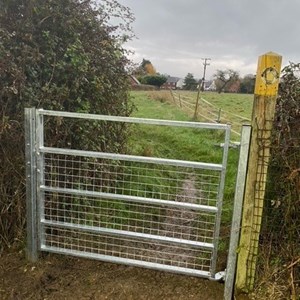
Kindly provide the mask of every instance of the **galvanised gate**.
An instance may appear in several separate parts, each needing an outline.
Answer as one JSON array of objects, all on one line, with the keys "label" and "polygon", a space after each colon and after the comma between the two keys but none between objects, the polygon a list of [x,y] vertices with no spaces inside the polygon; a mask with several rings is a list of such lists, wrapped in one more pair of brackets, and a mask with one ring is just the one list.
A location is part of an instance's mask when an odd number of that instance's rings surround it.
[{"label": "galvanised gate", "polygon": [[[36,259],[38,250],[97,259],[104,261],[144,267],[209,278],[215,278],[223,193],[230,134],[230,125],[132,118],[28,109],[25,112],[26,122],[27,203],[29,250],[32,259]],[[144,124],[161,126],[194,128],[192,130],[217,130],[225,132],[222,164],[218,164],[111,153],[96,152],[45,146],[44,135],[44,116],[55,118],[68,118],[98,121]]]}]

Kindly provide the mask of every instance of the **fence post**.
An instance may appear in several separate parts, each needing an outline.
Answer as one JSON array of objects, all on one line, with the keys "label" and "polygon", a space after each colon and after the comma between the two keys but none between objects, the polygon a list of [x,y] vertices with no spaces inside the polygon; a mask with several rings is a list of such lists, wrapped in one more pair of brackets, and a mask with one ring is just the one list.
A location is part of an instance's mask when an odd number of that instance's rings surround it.
[{"label": "fence post", "polygon": [[174,95],[172,91],[172,89],[170,89],[170,92],[173,100],[176,105],[176,101]]},{"label": "fence post", "polygon": [[240,150],[238,168],[236,180],[236,185],[234,199],[234,206],[232,220],[229,249],[227,262],[225,283],[224,290],[224,300],[231,300],[233,292],[234,282],[236,268],[237,252],[238,243],[240,231],[241,220],[243,201],[245,188],[247,168],[248,162],[249,149],[251,133],[251,125],[243,125],[242,128],[241,135]]},{"label": "fence post", "polygon": [[217,120],[217,123],[220,123],[221,119],[221,108],[219,108]]},{"label": "fence post", "polygon": [[37,209],[36,184],[37,180],[36,173],[36,152],[35,148],[36,136],[36,113],[35,108],[25,108],[25,148],[26,170],[26,211],[27,233],[27,259],[33,262],[37,261],[38,257],[38,253],[37,251],[38,247],[37,230]]},{"label": "fence post", "polygon": [[196,101],[194,115],[194,119],[197,120],[198,116],[198,108],[199,104],[200,94],[202,83],[201,81],[201,83],[199,82],[198,88]]},{"label": "fence post", "polygon": [[258,245],[262,219],[268,165],[269,161],[271,132],[275,111],[282,57],[275,53],[269,52],[259,57],[257,70],[253,108],[251,125],[252,129],[250,150],[244,201],[242,220],[241,234],[238,251],[237,275],[236,276],[235,288],[236,294],[244,292],[247,293],[253,289],[255,276],[258,249]]}]

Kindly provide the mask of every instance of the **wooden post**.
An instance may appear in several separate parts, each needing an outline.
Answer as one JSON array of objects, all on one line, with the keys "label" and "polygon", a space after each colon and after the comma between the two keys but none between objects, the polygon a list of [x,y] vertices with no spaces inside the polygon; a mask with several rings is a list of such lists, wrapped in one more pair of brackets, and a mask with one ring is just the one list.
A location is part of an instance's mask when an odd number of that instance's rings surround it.
[{"label": "wooden post", "polygon": [[270,151],[270,143],[271,133],[275,112],[276,100],[278,92],[279,78],[280,74],[282,57],[275,53],[269,52],[259,57],[256,79],[252,118],[252,130],[250,151],[244,200],[241,233],[238,251],[238,260],[235,287],[236,295],[243,292],[247,293],[253,289],[255,276],[258,249],[258,245],[262,219],[266,182]]},{"label": "wooden post", "polygon": [[217,120],[217,123],[220,123],[221,119],[221,108],[219,108]]},{"label": "wooden post", "polygon": [[180,93],[179,95],[179,103],[181,108],[182,108],[181,97]]},{"label": "wooden post", "polygon": [[174,95],[172,91],[172,89],[170,89],[170,92],[174,102],[176,105],[176,101]]},{"label": "wooden post", "polygon": [[202,82],[203,81],[199,82],[197,94],[195,109],[194,114],[194,119],[197,120],[198,116],[198,108],[200,96],[201,86],[202,86]]}]

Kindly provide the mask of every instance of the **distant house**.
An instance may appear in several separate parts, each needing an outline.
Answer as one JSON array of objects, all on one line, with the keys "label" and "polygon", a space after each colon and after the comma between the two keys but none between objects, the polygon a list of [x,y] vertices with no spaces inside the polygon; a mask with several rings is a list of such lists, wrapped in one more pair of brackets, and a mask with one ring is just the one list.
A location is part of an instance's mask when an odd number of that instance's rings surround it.
[{"label": "distant house", "polygon": [[176,87],[178,89],[182,89],[184,85],[184,79],[180,78],[177,82]]},{"label": "distant house", "polygon": [[169,76],[167,79],[167,81],[160,87],[163,89],[172,89],[174,90],[181,87],[178,86],[178,82],[182,79],[181,78]]},{"label": "distant house", "polygon": [[131,86],[131,87],[135,87],[136,86],[141,85],[141,84],[135,76],[131,75],[128,76]]},{"label": "distant house", "polygon": [[215,91],[217,90],[215,80],[208,80],[210,81],[206,81],[204,85],[204,90],[207,91]]}]

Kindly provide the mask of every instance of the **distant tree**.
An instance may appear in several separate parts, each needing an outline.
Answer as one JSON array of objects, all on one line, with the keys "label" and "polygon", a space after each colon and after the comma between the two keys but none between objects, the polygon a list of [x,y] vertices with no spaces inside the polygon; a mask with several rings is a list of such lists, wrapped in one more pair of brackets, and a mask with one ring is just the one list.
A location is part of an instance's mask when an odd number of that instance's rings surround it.
[{"label": "distant tree", "polygon": [[234,83],[238,81],[239,81],[239,74],[237,71],[230,69],[226,69],[228,70],[217,70],[216,74],[214,75],[216,86],[217,92],[220,93],[226,91],[226,89]]},{"label": "distant tree", "polygon": [[255,81],[255,75],[249,74],[245,76],[241,79],[240,88],[240,92],[243,93],[252,94],[254,93]]},{"label": "distant tree", "polygon": [[140,68],[141,66],[144,70],[145,68],[145,66],[149,64],[152,64],[151,61],[143,58],[142,63],[141,61]]},{"label": "distant tree", "polygon": [[167,80],[167,78],[165,76],[161,75],[147,75],[141,78],[141,83],[151,85],[158,87],[161,87]]},{"label": "distant tree", "polygon": [[146,64],[144,68],[145,68],[146,73],[150,75],[154,75],[156,74],[156,70],[154,66],[150,63],[151,64]]},{"label": "distant tree", "polygon": [[192,73],[188,73],[184,79],[184,82],[183,89],[188,90],[195,90],[197,87],[197,82]]},{"label": "distant tree", "polygon": [[152,64],[150,60],[144,59],[143,59],[141,63],[133,72],[135,76],[140,77],[139,79],[141,79],[141,77],[148,75],[153,75],[157,74],[155,67]]}]

